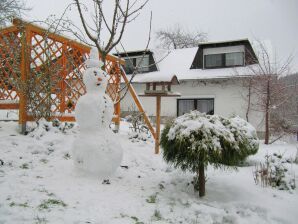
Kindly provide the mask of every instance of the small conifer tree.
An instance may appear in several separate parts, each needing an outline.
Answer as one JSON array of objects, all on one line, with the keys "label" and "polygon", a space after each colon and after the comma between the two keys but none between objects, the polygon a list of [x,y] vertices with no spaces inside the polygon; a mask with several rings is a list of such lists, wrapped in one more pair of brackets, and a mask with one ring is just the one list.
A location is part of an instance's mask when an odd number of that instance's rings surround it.
[{"label": "small conifer tree", "polygon": [[194,181],[194,189],[199,191],[199,196],[201,197],[205,195],[205,170],[208,164],[212,164],[216,168],[220,168],[224,166],[230,166],[235,167],[248,156],[256,153],[259,146],[258,140],[255,128],[243,119],[236,117],[229,119],[220,116],[203,114],[197,111],[192,111],[191,113],[178,117],[170,124],[166,125],[162,133],[161,140],[161,145],[163,149],[163,156],[166,162],[172,164],[177,168],[181,168],[183,171],[188,170],[196,174]]}]

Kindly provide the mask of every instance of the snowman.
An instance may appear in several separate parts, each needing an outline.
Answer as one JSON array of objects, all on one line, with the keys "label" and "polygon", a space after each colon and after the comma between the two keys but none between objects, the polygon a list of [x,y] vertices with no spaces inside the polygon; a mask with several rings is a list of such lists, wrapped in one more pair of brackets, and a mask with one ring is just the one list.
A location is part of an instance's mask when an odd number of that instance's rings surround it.
[{"label": "snowman", "polygon": [[115,141],[115,133],[108,127],[112,119],[114,110],[113,103],[110,97],[105,92],[108,82],[108,74],[98,67],[103,65],[98,58],[98,53],[96,49],[92,49],[90,53],[90,58],[86,62],[86,66],[87,68],[83,75],[83,81],[86,87],[86,94],[79,98],[75,110],[75,117],[78,124],[80,132],[73,144],[73,158],[76,167],[88,173],[96,175],[105,180],[109,178],[116,170],[119,167],[122,160],[123,150],[118,141]]}]

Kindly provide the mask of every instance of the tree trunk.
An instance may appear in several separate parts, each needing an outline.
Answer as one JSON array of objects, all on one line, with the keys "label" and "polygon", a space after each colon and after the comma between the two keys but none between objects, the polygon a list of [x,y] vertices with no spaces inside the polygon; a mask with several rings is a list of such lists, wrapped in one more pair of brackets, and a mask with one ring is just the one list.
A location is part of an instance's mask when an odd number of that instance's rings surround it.
[{"label": "tree trunk", "polygon": [[249,80],[248,93],[248,104],[246,112],[246,121],[249,122],[249,115],[251,103],[251,93],[252,83],[252,79]]},{"label": "tree trunk", "polygon": [[205,178],[204,169],[204,165],[201,165],[199,168],[198,175],[198,179],[197,177],[198,183],[199,196],[201,197],[205,196]]},{"label": "tree trunk", "polygon": [[268,80],[267,83],[266,97],[265,110],[265,144],[269,144],[269,134],[270,136],[269,129],[269,113],[270,107],[269,109],[270,103],[270,80]]},{"label": "tree trunk", "polygon": [[101,53],[101,59],[100,57],[101,61],[102,59],[103,65],[101,69],[105,71],[106,71],[106,54],[105,53]]}]

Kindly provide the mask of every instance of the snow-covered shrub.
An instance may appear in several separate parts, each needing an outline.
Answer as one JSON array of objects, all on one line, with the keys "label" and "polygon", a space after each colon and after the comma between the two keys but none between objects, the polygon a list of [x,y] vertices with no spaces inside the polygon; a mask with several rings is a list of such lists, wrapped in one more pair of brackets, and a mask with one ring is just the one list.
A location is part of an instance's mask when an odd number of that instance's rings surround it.
[{"label": "snow-covered shrub", "polygon": [[133,131],[128,133],[128,138],[129,138],[131,142],[148,142],[146,141],[152,142],[153,140],[150,133],[146,131],[147,132],[135,132]]},{"label": "snow-covered shrub", "polygon": [[256,184],[259,184],[264,187],[270,186],[274,188],[276,188],[280,190],[292,190],[296,188],[295,177],[294,173],[292,172],[291,171],[291,167],[292,161],[289,159],[285,159],[282,154],[278,154],[274,153],[273,155],[266,155],[265,158],[265,162],[260,164],[256,166],[254,173],[254,179]]},{"label": "snow-covered shrub", "polygon": [[174,166],[183,170],[188,170],[197,174],[199,178],[195,178],[194,188],[199,191],[200,196],[205,196],[205,176],[204,171],[208,164],[212,164],[217,168],[224,166],[236,166],[239,162],[244,160],[248,156],[256,153],[259,146],[258,140],[255,128],[244,120],[238,117],[229,119],[216,115],[209,115],[203,114],[197,111],[193,111],[190,113],[176,118],[172,124],[167,124],[162,133],[161,140],[161,145],[163,149],[163,156],[166,161]]},{"label": "snow-covered shrub", "polygon": [[29,136],[32,137],[36,137],[34,138],[39,139],[42,137],[48,132],[54,132],[58,133],[59,132],[66,133],[74,127],[74,123],[61,122],[58,120],[56,120],[56,119],[51,122],[43,118],[42,117],[39,121],[31,123],[32,124],[28,125],[27,131]]},{"label": "snow-covered shrub", "polygon": [[152,141],[151,135],[147,126],[144,124],[143,119],[143,113],[142,113],[138,111],[131,111],[129,115],[125,117],[126,121],[129,122],[129,127],[130,133],[128,134],[129,139],[133,142],[139,142],[144,141],[144,142],[148,141]]}]

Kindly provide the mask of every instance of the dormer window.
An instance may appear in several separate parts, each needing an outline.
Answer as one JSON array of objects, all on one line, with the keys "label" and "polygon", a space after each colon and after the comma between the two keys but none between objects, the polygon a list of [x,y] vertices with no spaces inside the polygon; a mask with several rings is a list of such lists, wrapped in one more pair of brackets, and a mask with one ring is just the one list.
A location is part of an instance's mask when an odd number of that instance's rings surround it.
[{"label": "dormer window", "polygon": [[209,68],[221,68],[228,67],[243,66],[244,64],[244,53],[242,52],[235,52],[231,53],[227,53],[215,54],[210,54],[204,55],[204,68],[208,69]]},{"label": "dormer window", "polygon": [[141,73],[148,72],[149,70],[149,55],[143,55],[145,56],[140,56],[128,57],[124,58],[125,62],[125,68],[124,66],[125,71],[127,74],[131,74],[133,73],[135,68],[137,67],[137,73]]},{"label": "dormer window", "polygon": [[224,65],[223,60],[224,62],[223,54],[211,54],[209,55],[205,55],[205,68],[216,68],[223,67]]},{"label": "dormer window", "polygon": [[232,53],[226,53],[225,56],[225,63],[226,67],[235,66],[243,66],[244,64],[244,53],[242,52],[236,52]]}]

